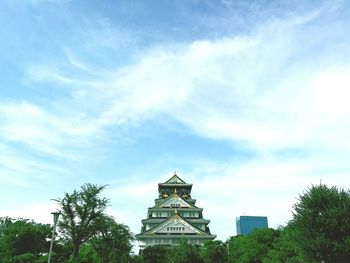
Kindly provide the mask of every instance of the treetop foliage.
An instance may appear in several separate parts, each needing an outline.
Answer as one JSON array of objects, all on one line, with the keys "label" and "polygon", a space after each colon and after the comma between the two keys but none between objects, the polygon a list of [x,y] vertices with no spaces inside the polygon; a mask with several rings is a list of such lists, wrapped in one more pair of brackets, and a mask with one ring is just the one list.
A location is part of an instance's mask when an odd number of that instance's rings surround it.
[{"label": "treetop foliage", "polygon": [[307,261],[312,262],[318,262],[322,261],[329,262],[346,262],[350,257],[350,192],[334,187],[328,187],[323,184],[313,186],[300,196],[298,202],[294,207],[294,211],[293,218],[290,223],[297,235],[300,252]]}]

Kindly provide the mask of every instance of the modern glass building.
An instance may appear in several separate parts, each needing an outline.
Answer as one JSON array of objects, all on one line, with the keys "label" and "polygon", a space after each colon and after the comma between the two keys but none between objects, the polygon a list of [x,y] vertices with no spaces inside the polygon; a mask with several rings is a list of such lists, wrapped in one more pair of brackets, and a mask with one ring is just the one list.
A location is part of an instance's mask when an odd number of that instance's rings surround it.
[{"label": "modern glass building", "polygon": [[212,234],[211,233],[208,224],[211,221],[203,218],[203,208],[200,208],[195,205],[196,200],[191,197],[192,184],[187,183],[178,177],[176,172],[170,179],[163,183],[158,183],[158,189],[159,195],[153,207],[148,208],[147,218],[142,220],[142,224],[141,233],[135,236],[140,242],[140,249],[144,248],[148,246],[160,244],[169,245],[177,245],[180,239],[185,239],[190,243],[202,245],[205,240],[212,240],[217,236]]},{"label": "modern glass building", "polygon": [[247,235],[254,231],[255,229],[262,228],[268,228],[268,222],[267,217],[263,216],[241,216],[237,218],[236,219],[236,225],[237,235]]}]

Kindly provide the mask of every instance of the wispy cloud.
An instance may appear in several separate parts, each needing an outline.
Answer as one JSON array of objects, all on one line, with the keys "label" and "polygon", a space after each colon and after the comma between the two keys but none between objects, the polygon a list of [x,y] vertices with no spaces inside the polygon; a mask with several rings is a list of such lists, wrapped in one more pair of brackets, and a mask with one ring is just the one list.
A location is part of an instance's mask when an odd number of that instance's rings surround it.
[{"label": "wispy cloud", "polygon": [[[344,119],[337,121],[331,116],[341,113],[346,117],[349,109],[344,98],[348,97],[347,88],[349,70],[346,58],[336,54],[330,44],[322,53],[310,51],[317,46],[317,34],[313,39],[305,37],[315,30],[314,21],[327,14],[328,10],[318,10],[302,17],[294,17],[284,21],[280,20],[257,27],[251,34],[210,41],[198,41],[174,48],[170,46],[158,47],[147,52],[134,64],[114,70],[98,71],[92,74],[88,64],[82,62],[74,53],[74,49],[65,48],[67,63],[82,72],[73,77],[65,67],[56,66],[35,65],[29,67],[28,76],[30,80],[37,82],[46,81],[73,88],[63,105],[64,113],[58,111],[50,116],[40,113],[46,124],[39,127],[38,122],[27,124],[25,137],[14,125],[24,121],[17,121],[2,128],[8,138],[31,141],[45,141],[46,148],[60,143],[59,137],[81,135],[94,136],[114,125],[121,126],[151,118],[160,113],[165,113],[189,127],[195,134],[216,139],[225,139],[244,142],[249,147],[274,150],[285,147],[305,147],[329,142],[329,133],[346,141],[346,133],[340,131],[337,126],[345,127]],[[26,111],[24,105],[20,103],[17,111],[27,116],[35,113]],[[74,109],[75,117],[66,119],[70,108]],[[89,120],[80,120],[78,116],[89,116]],[[308,56],[303,56],[303,49],[309,50]],[[322,68],[316,65],[327,62]],[[348,41],[339,35],[340,41]],[[321,32],[320,41],[325,37]],[[57,131],[61,132],[63,136],[58,136]],[[8,108],[16,108],[15,104]]]},{"label": "wispy cloud", "polygon": [[51,224],[53,220],[51,213],[51,212],[55,212],[58,207],[52,202],[43,202],[41,203],[28,203],[22,206],[20,205],[15,208],[6,210],[1,210],[0,213],[0,217],[22,218],[27,219],[33,220],[37,222],[49,224]]},{"label": "wispy cloud", "polygon": [[89,71],[88,66],[81,61],[67,48],[64,49],[64,50],[68,60],[71,65],[75,67],[84,71]]},{"label": "wispy cloud", "polygon": [[0,113],[2,117],[0,124],[0,133],[2,136],[2,142],[20,143],[38,152],[53,156],[73,158],[74,154],[72,151],[76,145],[78,147],[87,143],[86,138],[95,132],[95,127],[88,122],[83,115],[79,115],[69,116],[55,113],[31,103],[22,101],[24,102],[11,102],[0,105]]}]

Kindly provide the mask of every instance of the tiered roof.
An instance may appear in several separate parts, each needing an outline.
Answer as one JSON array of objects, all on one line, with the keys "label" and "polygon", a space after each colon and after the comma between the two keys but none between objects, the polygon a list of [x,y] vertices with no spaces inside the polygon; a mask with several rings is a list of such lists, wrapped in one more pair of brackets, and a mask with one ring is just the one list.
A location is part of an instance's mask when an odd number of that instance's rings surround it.
[{"label": "tiered roof", "polygon": [[216,236],[211,234],[208,225],[210,220],[204,219],[202,213],[203,209],[196,206],[195,204],[196,200],[191,198],[192,184],[188,184],[178,176],[175,171],[173,176],[164,183],[159,183],[158,186],[159,198],[155,199],[155,206],[148,208],[147,218],[142,220],[142,226],[141,233],[135,236],[136,238],[145,244],[142,247],[154,244],[158,244],[166,241],[167,244],[172,245],[176,243],[176,239],[185,238],[190,242],[202,244],[204,240],[213,240]]},{"label": "tiered roof", "polygon": [[150,234],[167,234],[170,232],[169,231],[173,233],[178,233],[182,235],[185,234],[191,234],[203,236],[207,236],[209,234],[194,226],[189,222],[176,213],[174,213],[171,217],[163,221],[163,222],[156,226],[142,233],[143,236]]}]

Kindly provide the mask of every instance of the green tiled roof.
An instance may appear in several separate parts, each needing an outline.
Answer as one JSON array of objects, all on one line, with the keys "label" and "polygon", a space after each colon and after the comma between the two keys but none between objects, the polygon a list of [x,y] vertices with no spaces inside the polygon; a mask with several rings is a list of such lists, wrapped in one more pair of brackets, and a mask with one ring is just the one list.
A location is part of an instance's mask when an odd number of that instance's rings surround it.
[{"label": "green tiled roof", "polygon": [[173,176],[164,183],[167,184],[186,184],[186,182],[181,179],[181,178],[177,176],[176,171]]},{"label": "green tiled roof", "polygon": [[[152,207],[148,208],[147,218],[141,221],[142,225],[141,233],[137,234],[136,237],[139,241],[144,242],[145,246],[157,244],[155,243],[154,238],[159,239],[159,242],[170,242],[165,238],[170,238],[171,240],[184,238],[189,240],[189,242],[197,242],[198,238],[202,240],[210,240],[215,239],[216,235],[211,234],[208,225],[211,221],[203,218],[203,208],[195,207],[196,199],[192,199],[191,194],[192,184],[188,184],[175,173],[172,177],[163,183],[158,183],[159,198],[154,199],[155,205]],[[161,240],[162,236],[166,239]],[[171,241],[170,244],[176,244]]]}]

